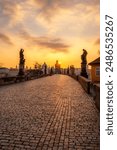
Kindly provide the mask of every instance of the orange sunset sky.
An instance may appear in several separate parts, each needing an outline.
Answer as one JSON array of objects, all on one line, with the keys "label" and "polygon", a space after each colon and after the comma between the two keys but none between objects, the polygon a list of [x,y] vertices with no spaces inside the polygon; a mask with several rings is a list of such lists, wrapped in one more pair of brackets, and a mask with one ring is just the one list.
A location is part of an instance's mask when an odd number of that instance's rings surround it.
[{"label": "orange sunset sky", "polygon": [[91,61],[99,56],[99,49],[100,44],[99,33],[100,24],[99,9],[100,5],[99,4],[99,0],[0,0],[0,66],[9,67],[15,67],[19,62],[19,52],[20,48],[23,48],[27,66],[32,67],[35,62],[37,62],[41,64],[45,61],[48,65],[53,66],[58,58],[61,63],[62,67],[66,67],[69,65],[73,65],[76,67],[80,67],[82,50],[84,47],[88,52],[87,59],[89,63]]}]

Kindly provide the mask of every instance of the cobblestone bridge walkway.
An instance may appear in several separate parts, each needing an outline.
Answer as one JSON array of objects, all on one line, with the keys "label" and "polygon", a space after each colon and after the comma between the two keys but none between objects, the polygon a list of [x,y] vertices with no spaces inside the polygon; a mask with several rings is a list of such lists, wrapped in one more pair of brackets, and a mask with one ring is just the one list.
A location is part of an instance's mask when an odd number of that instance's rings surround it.
[{"label": "cobblestone bridge walkway", "polygon": [[47,77],[38,79],[11,85],[0,87],[0,150],[20,150],[18,149],[27,150],[99,150],[99,114],[95,106],[93,99],[88,95],[84,91],[78,82],[71,78],[67,76],[61,75],[55,75]]}]

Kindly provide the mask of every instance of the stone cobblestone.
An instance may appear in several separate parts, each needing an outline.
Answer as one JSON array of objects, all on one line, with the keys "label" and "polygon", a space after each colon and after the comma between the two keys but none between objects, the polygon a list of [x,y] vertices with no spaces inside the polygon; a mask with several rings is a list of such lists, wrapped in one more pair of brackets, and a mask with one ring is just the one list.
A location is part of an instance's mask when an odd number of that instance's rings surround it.
[{"label": "stone cobblestone", "polygon": [[61,75],[52,76],[34,80],[6,86],[0,88],[0,150],[99,150],[99,143],[100,139],[99,132],[99,113],[95,106],[93,99],[83,90],[80,84],[73,79],[67,76]]}]

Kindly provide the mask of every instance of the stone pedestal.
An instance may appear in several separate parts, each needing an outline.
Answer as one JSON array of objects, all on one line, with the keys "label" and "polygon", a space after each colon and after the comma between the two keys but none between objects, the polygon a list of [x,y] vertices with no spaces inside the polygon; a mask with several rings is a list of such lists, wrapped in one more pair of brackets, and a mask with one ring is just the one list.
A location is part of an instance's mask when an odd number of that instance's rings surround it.
[{"label": "stone pedestal", "polygon": [[21,65],[20,63],[19,67],[19,71],[18,75],[21,76],[25,75],[24,74],[24,65]]},{"label": "stone pedestal", "polygon": [[80,75],[86,78],[88,78],[88,75],[86,69],[86,65],[88,64],[84,63],[81,63],[81,74]]}]

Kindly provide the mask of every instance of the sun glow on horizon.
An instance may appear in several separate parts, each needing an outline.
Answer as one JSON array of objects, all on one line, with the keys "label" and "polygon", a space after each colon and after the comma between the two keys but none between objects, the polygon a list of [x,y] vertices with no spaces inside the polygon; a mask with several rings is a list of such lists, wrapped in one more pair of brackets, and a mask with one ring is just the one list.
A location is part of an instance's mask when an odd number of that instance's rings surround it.
[{"label": "sun glow on horizon", "polygon": [[45,62],[50,66],[54,66],[58,59],[61,63],[61,67],[67,67],[73,65],[76,67],[80,67],[81,59],[82,49],[86,49],[88,53],[87,57],[88,63],[99,56],[98,52],[100,48],[99,35],[100,20],[99,13],[99,0],[95,1],[89,0],[86,1],[78,0],[73,1],[69,0],[68,1],[64,0],[60,1],[56,0],[48,1],[49,0],[40,1],[34,0],[36,1],[30,0],[26,1],[20,0],[16,0],[12,1],[8,0],[9,1],[1,1],[2,8],[0,7],[1,14],[0,15],[1,20],[0,21],[0,26],[2,30],[0,32],[0,42],[1,46],[0,51],[1,55],[0,56],[0,65],[6,67],[15,67],[19,65],[19,52],[22,47],[24,50],[24,56],[26,60],[25,66],[33,67],[35,62],[42,64]]}]

